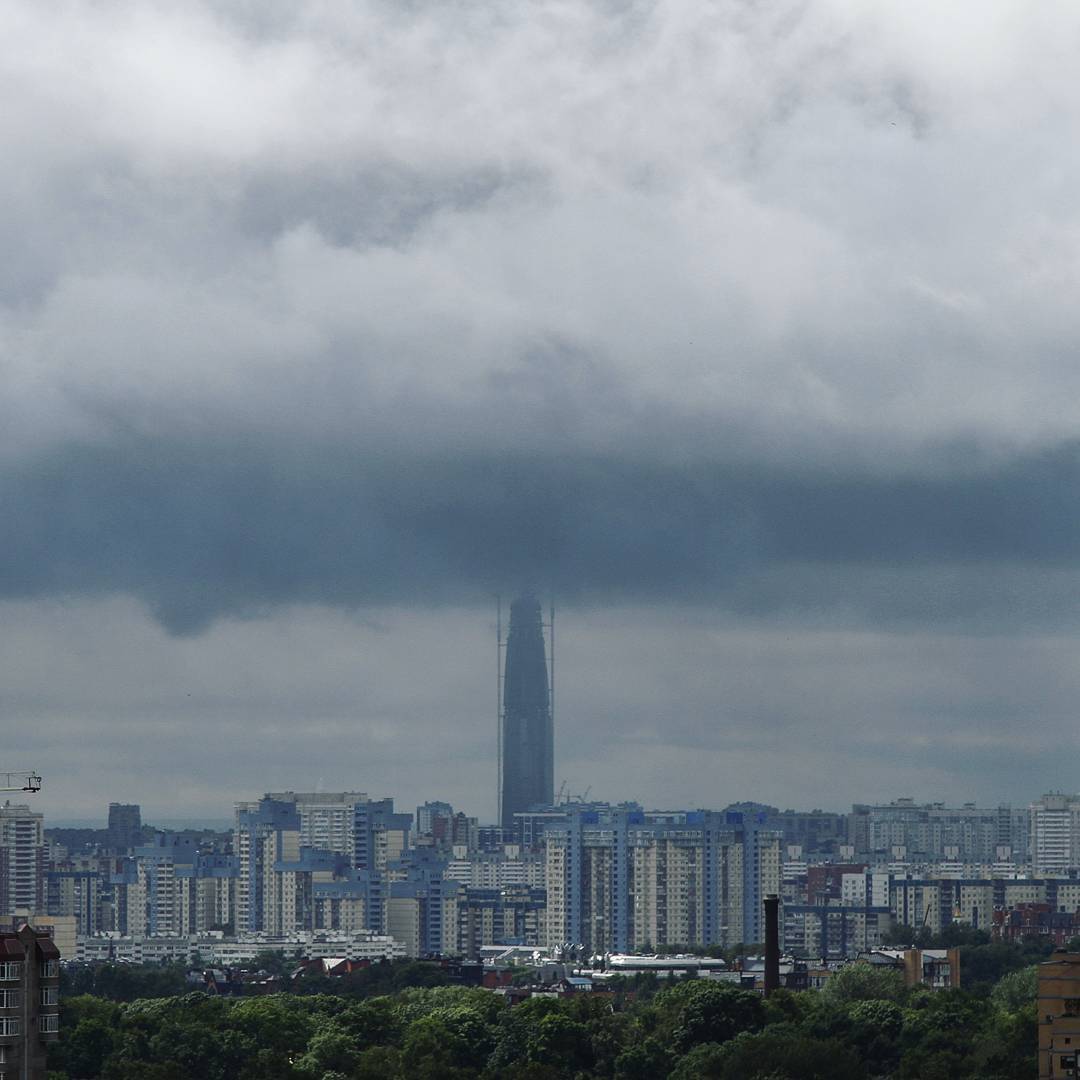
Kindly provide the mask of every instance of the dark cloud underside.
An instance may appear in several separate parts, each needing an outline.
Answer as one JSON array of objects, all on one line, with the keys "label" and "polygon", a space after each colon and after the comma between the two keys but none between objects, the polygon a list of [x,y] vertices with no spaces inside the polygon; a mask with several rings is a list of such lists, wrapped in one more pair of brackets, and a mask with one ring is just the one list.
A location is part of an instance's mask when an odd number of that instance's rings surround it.
[{"label": "dark cloud underside", "polygon": [[[1074,446],[982,470],[935,468],[922,478],[707,464],[659,466],[608,457],[464,456],[449,460],[310,441],[240,437],[189,442],[134,438],[105,445],[72,447],[20,463],[0,476],[1,595],[15,597],[122,592],[140,596],[173,631],[200,629],[217,616],[255,613],[283,603],[423,605],[475,600],[526,581],[542,583],[566,602],[634,602],[679,599],[756,612],[806,606],[821,573],[939,572],[953,567],[967,591],[982,573],[987,597],[1003,596],[1002,566],[1031,575],[1080,569],[1080,456]],[[928,621],[949,620],[940,595],[930,591],[919,600],[899,586],[891,604],[854,603],[870,619],[916,618],[922,601]],[[853,603],[850,588],[814,598],[821,609]],[[778,573],[813,564],[803,576],[792,570],[787,589],[778,586]]]}]

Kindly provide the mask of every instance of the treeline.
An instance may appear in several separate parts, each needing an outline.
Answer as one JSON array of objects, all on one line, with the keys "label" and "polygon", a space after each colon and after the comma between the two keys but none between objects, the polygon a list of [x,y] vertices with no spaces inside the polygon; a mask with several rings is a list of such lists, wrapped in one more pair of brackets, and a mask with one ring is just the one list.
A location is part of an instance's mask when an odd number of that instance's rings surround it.
[{"label": "treeline", "polygon": [[[186,966],[180,964],[158,965],[140,965],[106,963],[66,967],[61,972],[61,1001],[86,994],[116,1002],[129,1002],[141,999],[182,996],[196,989],[188,981]],[[331,978],[309,971],[296,978],[284,979],[281,989],[286,992],[311,995],[325,993],[356,999],[392,994],[411,987],[432,987],[446,985],[451,981],[442,965],[432,962],[399,960],[383,962],[355,970],[345,978]],[[249,965],[250,970],[284,978],[296,970],[296,964],[273,953],[265,953]]]},{"label": "treeline", "polygon": [[[962,985],[977,994],[986,995],[1006,975],[1047,959],[1054,948],[1053,942],[1043,936],[1032,936],[1016,943],[993,941],[987,932],[955,922],[937,934],[900,925],[893,927],[885,937],[885,944],[895,947],[944,948],[959,946]],[[1064,947],[1071,952],[1080,951],[1080,938],[1073,938]]]},{"label": "treeline", "polygon": [[1036,1077],[1035,967],[1022,968],[1002,978],[990,992],[907,990],[899,973],[856,963],[840,971],[821,992],[777,993],[769,999],[708,979],[685,979],[647,996],[622,991],[533,998],[511,1008],[498,995],[482,989],[453,986],[414,988],[362,999],[330,994],[282,994],[230,1000],[191,992],[177,997],[119,1002],[83,995],[62,1002],[62,1038],[50,1052],[51,1080],[495,1080],[502,1077],[517,1080],[823,1080],[1022,1080]]}]

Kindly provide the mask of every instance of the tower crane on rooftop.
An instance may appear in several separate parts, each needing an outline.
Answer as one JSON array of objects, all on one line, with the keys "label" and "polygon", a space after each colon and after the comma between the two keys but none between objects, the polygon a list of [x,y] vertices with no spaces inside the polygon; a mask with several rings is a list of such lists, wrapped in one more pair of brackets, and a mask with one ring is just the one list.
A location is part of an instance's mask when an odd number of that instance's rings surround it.
[{"label": "tower crane on rooftop", "polygon": [[15,791],[32,792],[38,792],[42,785],[42,777],[35,771],[0,771],[0,792],[11,792]]}]

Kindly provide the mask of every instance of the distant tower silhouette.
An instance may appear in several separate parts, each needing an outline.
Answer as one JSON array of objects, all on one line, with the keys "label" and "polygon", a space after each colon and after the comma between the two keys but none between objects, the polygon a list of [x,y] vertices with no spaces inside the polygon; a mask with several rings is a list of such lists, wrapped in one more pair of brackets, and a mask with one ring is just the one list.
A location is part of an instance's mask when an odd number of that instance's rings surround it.
[{"label": "distant tower silhouette", "polygon": [[514,600],[511,605],[509,630],[502,669],[500,772],[500,824],[505,827],[513,826],[515,812],[523,811],[536,804],[550,805],[553,801],[554,742],[551,689],[540,602],[530,592]]}]

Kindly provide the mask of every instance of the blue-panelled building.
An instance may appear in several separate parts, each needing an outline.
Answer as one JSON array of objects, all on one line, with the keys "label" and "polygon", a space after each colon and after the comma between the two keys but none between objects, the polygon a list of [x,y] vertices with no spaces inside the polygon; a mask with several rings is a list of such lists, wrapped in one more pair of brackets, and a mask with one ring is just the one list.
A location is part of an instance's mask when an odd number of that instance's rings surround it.
[{"label": "blue-panelled building", "polygon": [[763,934],[763,901],[766,894],[780,891],[780,836],[766,827],[764,816],[739,810],[646,812],[632,803],[619,806],[572,804],[558,808],[562,821],[551,814],[544,823],[547,947],[573,946],[598,954],[638,950],[659,945],[729,945],[757,942]]},{"label": "blue-panelled building", "polygon": [[238,809],[234,840],[240,870],[236,907],[236,928],[238,932],[253,932],[267,928],[267,889],[272,886],[273,865],[294,854],[299,855],[300,818],[294,803],[264,797],[254,807],[246,806]]}]

